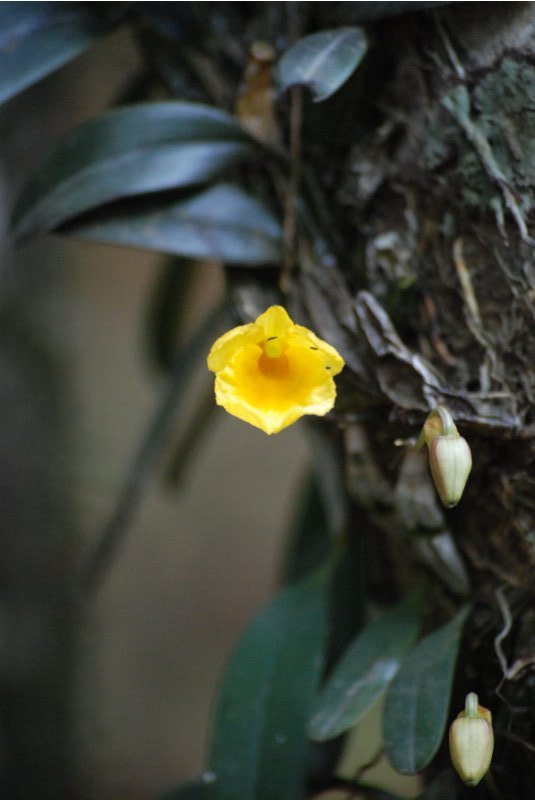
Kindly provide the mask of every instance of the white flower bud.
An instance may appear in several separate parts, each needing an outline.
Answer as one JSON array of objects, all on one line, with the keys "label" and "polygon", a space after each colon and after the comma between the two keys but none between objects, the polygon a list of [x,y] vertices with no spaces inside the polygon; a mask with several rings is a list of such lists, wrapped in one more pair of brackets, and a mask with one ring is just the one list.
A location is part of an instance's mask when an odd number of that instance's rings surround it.
[{"label": "white flower bud", "polygon": [[491,712],[478,705],[478,699],[476,693],[470,693],[466,699],[465,710],[461,712],[450,727],[449,736],[449,746],[452,763],[462,781],[469,786],[476,786],[488,771],[492,758],[494,742]]},{"label": "white flower bud", "polygon": [[443,505],[449,508],[455,506],[461,499],[472,465],[471,451],[465,439],[456,434],[446,436],[436,436],[432,441],[429,448],[429,463],[434,482]]},{"label": "white flower bud", "polygon": [[439,405],[428,416],[420,434],[417,444],[418,448],[426,444],[428,449],[430,467],[434,482],[443,505],[449,508],[455,506],[461,498],[471,469],[472,463],[471,451],[467,443],[460,435],[447,408]]}]

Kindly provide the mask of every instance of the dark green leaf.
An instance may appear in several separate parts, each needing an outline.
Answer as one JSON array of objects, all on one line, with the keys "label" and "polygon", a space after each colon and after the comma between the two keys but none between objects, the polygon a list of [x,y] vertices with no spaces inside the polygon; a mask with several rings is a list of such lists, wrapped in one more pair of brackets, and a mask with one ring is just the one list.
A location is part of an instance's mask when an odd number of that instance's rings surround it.
[{"label": "dark green leaf", "polygon": [[304,85],[310,88],[316,102],[327,99],[343,85],[360,63],[367,50],[366,36],[359,27],[346,27],[333,30],[324,31],[307,36],[300,40],[283,55],[277,70],[277,81],[282,91],[294,85]]},{"label": "dark green leaf", "polygon": [[0,4],[0,103],[5,101],[58,68],[77,55],[110,29],[113,22],[104,14],[100,4],[73,2],[8,2]]},{"label": "dark green leaf", "polygon": [[366,618],[366,550],[363,536],[353,530],[346,533],[342,542],[338,540],[339,560],[336,566],[330,601],[329,630],[329,642],[326,668],[329,672],[341,657],[357,633],[361,630]]},{"label": "dark green leaf", "polygon": [[446,724],[456,661],[464,623],[469,610],[466,606],[451,621],[422,640],[407,657],[389,688],[386,699],[384,723],[384,740],[387,753],[394,768],[403,774],[413,774],[423,769],[432,759],[440,745]]},{"label": "dark green leaf", "polygon": [[18,236],[52,229],[82,213],[117,199],[174,188],[180,188],[218,178],[222,173],[252,152],[253,145],[247,135],[232,116],[212,107],[183,102],[161,102],[121,108],[89,121],[68,136],[37,172],[22,194],[14,214],[14,229]]},{"label": "dark green leaf", "polygon": [[184,200],[170,204],[168,199],[160,197],[143,204],[141,211],[134,208],[98,216],[97,221],[79,222],[69,226],[68,232],[85,239],[204,259],[212,259],[238,264],[257,264],[278,263],[281,255],[281,227],[277,220],[255,199],[234,185],[218,185]]},{"label": "dark green leaf", "polygon": [[218,800],[299,800],[303,797],[307,753],[306,724],[314,698],[321,670],[326,628],[328,572],[324,570],[285,590],[255,619],[238,646],[224,680],[216,715],[210,769],[214,776]]},{"label": "dark green leaf", "polygon": [[335,432],[326,429],[317,418],[309,417],[306,422],[307,436],[311,450],[312,460],[320,494],[324,504],[330,536],[334,539],[339,539],[345,536],[350,516],[349,503],[345,482],[346,478],[343,466],[344,455],[340,439]]},{"label": "dark green leaf", "polygon": [[158,369],[169,371],[173,365],[183,333],[184,324],[192,297],[192,290],[199,273],[199,264],[191,259],[169,257],[162,266],[150,298],[147,314],[148,353],[151,361]]},{"label": "dark green leaf", "polygon": [[356,637],[330,676],[316,703],[314,712],[309,725],[309,734],[313,739],[322,741],[336,737],[357,723],[375,703],[386,689],[398,670],[404,655],[416,639],[420,622],[422,594],[418,593],[409,597],[405,602],[375,619]]}]

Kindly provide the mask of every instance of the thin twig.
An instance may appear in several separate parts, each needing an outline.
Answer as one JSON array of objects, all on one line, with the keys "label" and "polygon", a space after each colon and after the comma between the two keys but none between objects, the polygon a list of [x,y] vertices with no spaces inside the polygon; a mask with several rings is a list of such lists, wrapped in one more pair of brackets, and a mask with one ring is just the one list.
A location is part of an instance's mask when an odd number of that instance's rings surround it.
[{"label": "thin twig", "polygon": [[494,643],[495,651],[499,661],[504,677],[508,672],[507,660],[503,651],[502,643],[509,633],[512,627],[512,617],[509,605],[504,595],[504,587],[502,585],[494,591],[504,620],[504,626],[495,638]]},{"label": "thin twig", "polygon": [[481,337],[482,325],[481,317],[469,270],[467,269],[463,251],[463,239],[460,237],[454,241],[452,250],[453,258],[456,270],[461,286],[467,310],[472,320],[472,322],[476,330],[478,339]]},{"label": "thin twig", "polygon": [[297,86],[290,89],[290,176],[286,192],[283,234],[283,268],[281,276],[281,286],[283,290],[287,289],[290,276],[295,263],[296,233],[297,229],[296,218],[296,204],[299,191],[301,172],[301,136],[303,101],[302,88]]},{"label": "thin twig", "polygon": [[509,604],[506,599],[504,594],[505,586],[500,586],[495,592],[504,621],[504,625],[502,629],[495,638],[494,643],[496,653],[502,670],[503,676],[496,690],[497,694],[504,699],[501,694],[501,687],[504,682],[516,680],[525,669],[531,666],[535,663],[535,659],[532,655],[524,658],[517,658],[509,667],[502,646],[502,642],[511,631],[513,620]]},{"label": "thin twig", "polygon": [[457,76],[460,80],[464,81],[466,77],[466,72],[444,27],[439,15],[435,13],[434,18],[435,22],[445,48],[447,54]]},{"label": "thin twig", "polygon": [[535,753],[535,745],[530,744],[529,742],[514,734],[508,731],[502,733],[503,737],[522,745],[528,750],[533,753]]},{"label": "thin twig", "polygon": [[182,434],[165,471],[164,480],[166,487],[176,489],[183,478],[185,469],[199,442],[199,437],[203,435],[207,428],[207,424],[214,415],[216,408],[213,396],[213,389],[211,385],[200,399],[195,409],[186,429]]},{"label": "thin twig", "polygon": [[[297,229],[296,214],[296,204],[298,196],[301,177],[301,140],[303,109],[303,92],[301,86],[292,86],[290,91],[289,134],[290,166],[290,176],[286,190],[283,231],[283,266],[280,281],[282,291],[288,290],[290,278],[295,262],[296,233]],[[298,4],[294,2],[287,3],[288,32],[289,45],[299,38],[299,21]]]},{"label": "thin twig", "polygon": [[200,356],[220,329],[229,311],[225,303],[216,309],[200,327],[177,357],[163,398],[142,441],[116,505],[98,540],[93,552],[82,573],[81,580],[82,591],[92,593],[98,588],[117,553],[124,539],[151,475],[156,460],[160,453],[168,432],[170,424],[185,390],[188,376],[198,364]]}]

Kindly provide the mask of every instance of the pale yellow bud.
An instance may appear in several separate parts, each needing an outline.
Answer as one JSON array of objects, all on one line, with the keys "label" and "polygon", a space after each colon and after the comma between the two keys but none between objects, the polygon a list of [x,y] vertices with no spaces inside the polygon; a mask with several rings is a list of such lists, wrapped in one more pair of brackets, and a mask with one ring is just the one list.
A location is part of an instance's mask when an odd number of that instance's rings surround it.
[{"label": "pale yellow bud", "polygon": [[418,449],[426,444],[428,448],[430,469],[438,492],[443,505],[447,507],[454,507],[461,499],[472,464],[471,452],[467,443],[460,435],[455,425],[450,412],[445,406],[438,405],[428,416],[421,431],[417,444]]},{"label": "pale yellow bud", "polygon": [[471,451],[465,439],[458,435],[436,436],[431,442],[429,448],[429,463],[434,482],[443,505],[449,508],[455,506],[461,499],[472,465]]},{"label": "pale yellow bud", "polygon": [[478,699],[476,693],[470,693],[466,699],[465,710],[461,712],[450,727],[449,736],[449,745],[452,764],[463,782],[469,786],[476,786],[488,771],[492,757],[494,743],[491,712],[478,705]]}]

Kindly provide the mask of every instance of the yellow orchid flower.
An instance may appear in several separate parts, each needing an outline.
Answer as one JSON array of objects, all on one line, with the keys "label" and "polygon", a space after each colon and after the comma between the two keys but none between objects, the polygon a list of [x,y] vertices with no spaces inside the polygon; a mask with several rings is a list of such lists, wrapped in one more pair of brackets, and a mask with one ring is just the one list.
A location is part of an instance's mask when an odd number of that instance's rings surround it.
[{"label": "yellow orchid flower", "polygon": [[268,434],[276,433],[306,414],[323,416],[332,409],[337,394],[333,377],[343,369],[345,362],[334,348],[317,337],[305,327],[295,324],[282,306],[271,306],[252,323],[239,326],[222,335],[214,344],[207,358],[208,368],[215,373],[215,392],[217,404],[225,408],[227,412],[261,429]]}]

